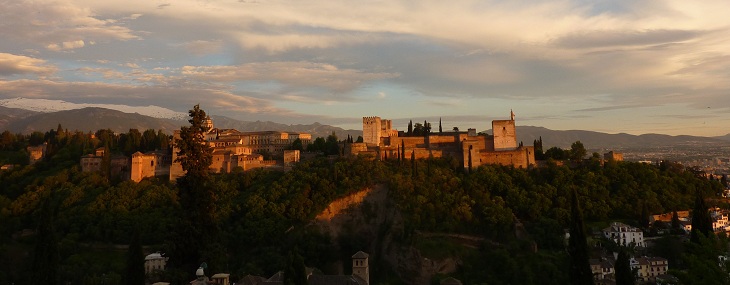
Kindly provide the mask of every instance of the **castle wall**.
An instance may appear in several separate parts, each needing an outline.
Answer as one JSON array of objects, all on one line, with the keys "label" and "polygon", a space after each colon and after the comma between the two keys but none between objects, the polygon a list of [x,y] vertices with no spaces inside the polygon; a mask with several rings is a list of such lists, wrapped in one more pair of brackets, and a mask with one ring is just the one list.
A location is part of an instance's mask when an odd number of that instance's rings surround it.
[{"label": "castle wall", "polygon": [[497,164],[507,166],[513,166],[517,168],[526,168],[535,164],[534,155],[534,147],[522,147],[511,151],[488,151],[479,153],[479,161],[473,161],[473,168],[479,165],[492,164]]},{"label": "castle wall", "polygon": [[492,123],[492,127],[494,139],[494,149],[497,151],[509,150],[513,150],[517,148],[516,134],[515,127],[515,120],[493,120]]}]

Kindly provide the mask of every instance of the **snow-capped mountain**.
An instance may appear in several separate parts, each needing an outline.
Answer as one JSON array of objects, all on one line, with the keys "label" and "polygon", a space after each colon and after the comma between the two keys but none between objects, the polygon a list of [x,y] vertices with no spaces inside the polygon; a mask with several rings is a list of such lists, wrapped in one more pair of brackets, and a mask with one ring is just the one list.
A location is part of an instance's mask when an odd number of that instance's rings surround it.
[{"label": "snow-capped mountain", "polygon": [[145,106],[134,106],[114,104],[80,104],[68,102],[61,100],[38,99],[20,98],[13,98],[0,100],[0,105],[9,108],[14,108],[46,113],[86,108],[87,107],[94,107],[103,108],[120,111],[126,113],[135,113],[156,118],[161,118],[179,120],[187,119],[188,113],[178,112],[165,108],[153,105]]}]

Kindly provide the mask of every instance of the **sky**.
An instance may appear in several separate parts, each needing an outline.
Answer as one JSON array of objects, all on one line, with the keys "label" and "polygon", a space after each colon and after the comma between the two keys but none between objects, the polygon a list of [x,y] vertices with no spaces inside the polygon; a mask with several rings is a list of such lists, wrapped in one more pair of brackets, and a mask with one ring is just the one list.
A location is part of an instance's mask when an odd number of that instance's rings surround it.
[{"label": "sky", "polygon": [[46,1],[0,0],[0,99],[23,98],[63,100],[68,102],[162,107],[184,112],[199,104],[207,113],[245,120],[267,120],[290,124],[322,123],[359,130],[364,115],[393,120],[395,129],[405,129],[408,121],[442,121],[445,127],[491,129],[491,119],[507,119],[513,109],[518,125],[540,126],[557,130],[579,129],[613,133],[718,136],[730,133],[730,1],[636,0],[579,0],[441,1],[419,0],[354,1],[202,0],[70,0]]}]

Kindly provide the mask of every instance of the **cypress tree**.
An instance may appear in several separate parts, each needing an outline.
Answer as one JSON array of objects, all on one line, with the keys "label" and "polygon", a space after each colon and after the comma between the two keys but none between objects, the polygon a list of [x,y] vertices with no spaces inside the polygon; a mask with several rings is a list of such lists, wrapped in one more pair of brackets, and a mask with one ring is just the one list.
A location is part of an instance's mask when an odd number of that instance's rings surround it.
[{"label": "cypress tree", "polygon": [[570,255],[570,276],[571,284],[576,285],[593,285],[593,277],[589,262],[589,253],[582,215],[577,195],[577,191],[573,188],[572,192],[571,209],[570,237],[569,240],[568,252]]},{"label": "cypress tree", "polygon": [[705,237],[708,237],[713,234],[712,221],[708,211],[708,208],[701,193],[699,189],[696,192],[696,196],[695,203],[692,214],[692,228],[690,237],[690,241],[695,243],[699,243],[700,241],[699,235],[701,234]]},{"label": "cypress tree", "polygon": [[139,233],[136,229],[132,235],[127,255],[126,271],[126,275],[123,276],[124,280],[124,284],[129,285],[140,285],[145,284],[145,279],[144,256],[142,248],[140,241]]},{"label": "cypress tree", "polygon": [[671,222],[671,231],[674,232],[680,232],[681,228],[681,225],[679,220],[677,210],[673,211]]},{"label": "cypress tree", "polygon": [[615,270],[616,284],[619,285],[635,285],[635,277],[632,270],[630,266],[629,255],[625,248],[621,247],[617,258],[615,266]]},{"label": "cypress tree", "polygon": [[182,211],[181,216],[167,243],[170,256],[170,266],[185,273],[194,272],[198,265],[204,258],[215,265],[215,260],[210,259],[217,256],[214,251],[217,249],[216,244],[220,241],[217,237],[218,231],[217,221],[215,219],[216,207],[209,172],[209,167],[212,162],[212,149],[205,140],[205,135],[209,130],[206,124],[207,114],[196,104],[193,109],[189,111],[191,126],[181,128],[180,139],[175,141],[175,145],[179,148],[177,162],[180,162],[187,174],[177,180],[180,203]]},{"label": "cypress tree", "polygon": [[57,270],[59,261],[58,241],[57,241],[54,226],[54,209],[52,201],[53,193],[50,197],[46,198],[42,205],[39,224],[38,224],[33,263],[31,272],[36,273],[31,276],[31,284],[58,284]]},{"label": "cypress tree", "polygon": [[442,133],[442,122],[440,117],[439,120],[439,133]]}]

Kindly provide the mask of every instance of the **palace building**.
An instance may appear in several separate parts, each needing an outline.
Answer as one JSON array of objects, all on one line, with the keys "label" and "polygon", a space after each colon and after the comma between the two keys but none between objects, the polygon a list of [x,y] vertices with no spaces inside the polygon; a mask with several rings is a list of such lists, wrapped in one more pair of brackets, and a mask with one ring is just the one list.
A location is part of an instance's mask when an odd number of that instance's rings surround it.
[{"label": "palace building", "polygon": [[378,117],[363,117],[363,143],[345,143],[345,153],[352,155],[370,155],[380,159],[410,159],[411,157],[420,158],[454,157],[460,161],[465,169],[469,170],[482,165],[491,164],[508,165],[523,168],[534,166],[535,162],[534,147],[518,145],[516,137],[514,114],[512,112],[509,120],[492,120],[492,134],[477,133],[475,128],[467,131],[428,131],[423,135],[416,135],[392,129],[392,122]]},{"label": "palace building", "polygon": [[[286,166],[298,162],[300,156],[297,150],[287,150],[297,139],[301,141],[303,146],[309,145],[312,140],[311,134],[307,133],[272,131],[243,132],[233,129],[220,129],[214,127],[212,119],[209,117],[205,120],[209,130],[205,135],[206,141],[213,149],[213,160],[210,168],[212,172],[229,172],[240,166],[244,171],[257,168],[278,166],[276,160],[264,160],[264,154],[280,157],[284,157]],[[170,168],[170,180],[174,181],[185,174],[180,163],[175,161],[179,150],[173,143],[180,139],[180,131],[176,130],[173,136],[172,166]]]}]

